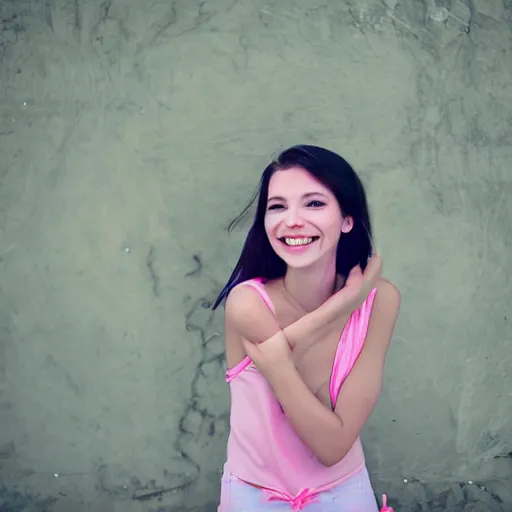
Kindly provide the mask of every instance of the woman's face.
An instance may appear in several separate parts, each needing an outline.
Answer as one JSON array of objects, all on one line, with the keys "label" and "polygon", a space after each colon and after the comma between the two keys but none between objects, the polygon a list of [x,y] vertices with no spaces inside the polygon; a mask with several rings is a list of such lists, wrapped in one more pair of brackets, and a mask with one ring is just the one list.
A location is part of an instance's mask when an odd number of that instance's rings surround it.
[{"label": "woman's face", "polygon": [[352,219],[347,217],[343,218],[340,207],[334,194],[307,171],[298,167],[275,172],[269,182],[268,200],[265,216],[265,229],[271,245],[275,251],[290,267],[303,268],[311,265],[327,256],[335,257],[338,243],[342,230],[347,233],[352,227]]}]

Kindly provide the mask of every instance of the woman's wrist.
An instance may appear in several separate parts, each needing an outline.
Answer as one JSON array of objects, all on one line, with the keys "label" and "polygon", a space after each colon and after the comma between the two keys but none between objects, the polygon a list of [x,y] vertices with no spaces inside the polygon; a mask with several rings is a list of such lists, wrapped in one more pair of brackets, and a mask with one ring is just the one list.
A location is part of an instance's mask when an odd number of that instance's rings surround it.
[{"label": "woman's wrist", "polygon": [[319,309],[323,308],[325,317],[328,322],[331,322],[336,320],[342,315],[351,311],[352,302],[343,289],[342,290],[335,292]]}]

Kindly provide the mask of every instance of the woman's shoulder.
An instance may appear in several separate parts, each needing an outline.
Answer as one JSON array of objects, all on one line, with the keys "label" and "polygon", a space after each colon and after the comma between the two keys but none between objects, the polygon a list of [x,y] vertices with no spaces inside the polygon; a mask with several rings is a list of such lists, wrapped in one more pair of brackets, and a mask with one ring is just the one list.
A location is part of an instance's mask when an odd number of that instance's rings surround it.
[{"label": "woman's shoulder", "polygon": [[262,295],[256,288],[264,286],[260,279],[251,279],[237,284],[229,291],[226,299],[225,306],[226,315],[237,315],[249,312],[263,300]]},{"label": "woman's shoulder", "polygon": [[249,279],[239,283],[232,288],[227,297],[226,302],[226,308],[230,309],[247,311],[259,306],[262,302],[275,314],[274,307],[271,297],[275,297],[279,288],[278,284],[281,279],[269,279],[261,277],[257,278]]},{"label": "woman's shoulder", "polygon": [[399,290],[396,285],[395,285],[389,280],[380,276],[376,284],[375,288],[377,289],[378,294],[388,299],[395,299],[400,300],[401,295]]},{"label": "woman's shoulder", "polygon": [[[245,281],[236,285],[230,292],[227,297],[225,305],[225,321],[241,336],[249,341],[258,342],[268,339],[272,336],[279,330],[279,326],[272,310],[264,295],[249,281]],[[254,280],[261,286],[263,286],[260,280]]]},{"label": "woman's shoulder", "polygon": [[400,308],[401,300],[401,296],[399,288],[386,278],[380,277],[375,286],[376,291],[372,309],[377,315],[380,311],[384,312],[388,316],[396,317]]}]

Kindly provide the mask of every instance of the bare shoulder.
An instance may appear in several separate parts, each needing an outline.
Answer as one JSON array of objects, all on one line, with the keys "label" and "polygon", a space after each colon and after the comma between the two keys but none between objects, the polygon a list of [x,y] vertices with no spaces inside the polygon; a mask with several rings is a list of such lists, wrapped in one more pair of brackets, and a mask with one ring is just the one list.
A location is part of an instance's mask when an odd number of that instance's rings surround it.
[{"label": "bare shoulder", "polygon": [[384,345],[388,345],[398,317],[401,303],[401,296],[397,287],[386,279],[380,277],[376,285],[377,291],[370,316],[369,325],[369,337],[381,340]]},{"label": "bare shoulder", "polygon": [[252,286],[248,286],[241,283],[233,288],[230,292],[226,300],[225,307],[225,322],[241,337],[249,341],[257,343],[268,339],[274,335],[279,331],[279,326],[274,315],[258,292]]},{"label": "bare shoulder", "polygon": [[228,295],[225,302],[225,314],[227,319],[237,321],[256,309],[260,308],[263,301],[258,292],[251,286],[240,283],[231,290]]},{"label": "bare shoulder", "polygon": [[391,307],[398,309],[400,305],[401,301],[401,295],[399,290],[393,283],[386,279],[382,277],[378,279],[376,286],[377,290],[376,299],[380,296],[379,302],[384,302]]}]

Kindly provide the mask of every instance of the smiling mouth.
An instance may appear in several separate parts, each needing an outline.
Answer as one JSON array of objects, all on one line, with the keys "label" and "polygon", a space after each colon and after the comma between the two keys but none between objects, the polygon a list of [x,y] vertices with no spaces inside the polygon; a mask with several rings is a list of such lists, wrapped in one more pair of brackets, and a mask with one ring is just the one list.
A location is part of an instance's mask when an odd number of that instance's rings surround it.
[{"label": "smiling mouth", "polygon": [[312,237],[293,238],[287,237],[283,237],[279,238],[279,240],[288,246],[294,247],[305,246],[310,244],[319,239],[318,235]]}]

